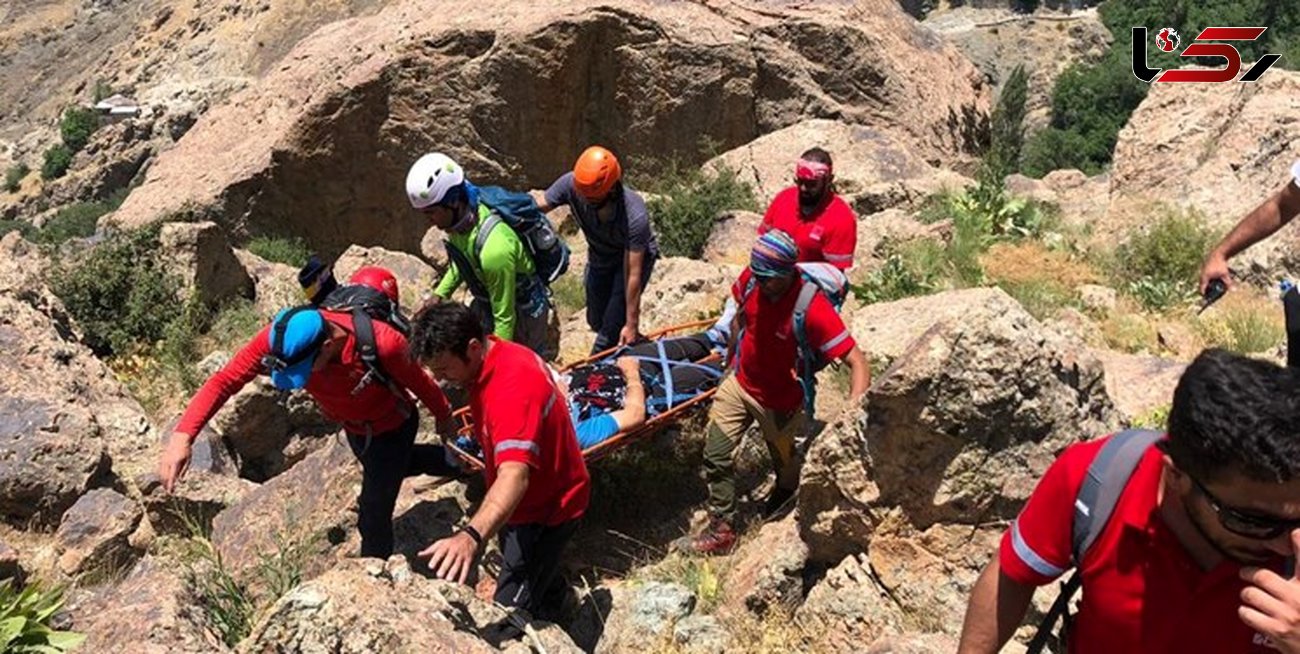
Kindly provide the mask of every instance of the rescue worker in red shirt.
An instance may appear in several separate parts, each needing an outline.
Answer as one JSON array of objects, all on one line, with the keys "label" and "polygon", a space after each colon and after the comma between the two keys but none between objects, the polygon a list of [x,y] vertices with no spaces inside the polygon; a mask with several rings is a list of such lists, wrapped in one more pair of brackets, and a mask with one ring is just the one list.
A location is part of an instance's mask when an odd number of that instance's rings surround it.
[{"label": "rescue worker in red shirt", "polygon": [[[343,424],[349,445],[363,467],[358,520],[362,557],[388,558],[393,552],[392,514],[403,478],[416,475],[459,476],[463,473],[439,444],[414,444],[420,417],[412,395],[437,419],[437,431],[445,438],[454,437],[455,428],[448,400],[430,376],[407,355],[408,343],[401,333],[378,319],[372,322],[379,363],[391,384],[380,383],[360,356],[352,316],[305,306],[282,310],[219,371],[204,384],[190,402],[160,459],[158,472],[167,491],[172,491],[187,469],[196,436],[225,402],[259,374],[268,374],[279,390],[303,389],[314,398],[327,418]],[[391,286],[378,288],[393,297],[397,296],[395,279]]]},{"label": "rescue worker in red shirt", "polygon": [[[857,239],[857,223],[855,213],[834,191],[833,163],[830,153],[820,148],[815,147],[803,152],[795,166],[795,185],[778,193],[767,210],[757,232],[760,236],[772,230],[780,230],[793,237],[797,245],[799,262],[827,262],[846,272],[852,266]],[[728,298],[721,317],[709,331],[709,337],[716,342],[725,342],[729,335],[727,331],[736,314],[736,304],[732,298]]]},{"label": "rescue worker in red shirt", "polygon": [[[1082,600],[1068,637],[1071,654],[1146,652],[1300,652],[1300,579],[1285,569],[1300,553],[1300,377],[1295,370],[1218,350],[1206,350],[1188,367],[1175,390],[1166,437],[1148,448],[1125,485],[1103,530],[1081,558]],[[1071,445],[1046,472],[972,590],[959,649],[960,654],[996,653],[1019,627],[1034,592],[1071,567],[1074,506],[1089,467],[1104,443],[1105,439]]]},{"label": "rescue worker in red shirt", "polygon": [[439,578],[464,584],[486,539],[496,535],[503,560],[494,597],[503,606],[522,608],[534,616],[543,606],[558,607],[565,589],[557,572],[561,554],[589,505],[590,481],[564,398],[542,359],[524,346],[487,335],[472,312],[460,304],[440,303],[426,306],[414,319],[410,353],[439,379],[468,390],[476,438],[483,454],[488,491],[477,513],[453,535],[433,543],[418,554],[429,559],[429,568]]},{"label": "rescue worker in red shirt", "polygon": [[798,247],[800,262],[827,262],[845,271],[851,268],[857,240],[857,221],[854,212],[834,191],[834,178],[831,154],[816,146],[804,152],[795,165],[795,185],[778,193],[767,210],[758,231],[759,236],[772,229],[779,229],[794,237]]},{"label": "rescue worker in red shirt", "polygon": [[[794,495],[798,484],[799,470],[795,455],[795,438],[804,429],[803,389],[795,375],[797,347],[792,315],[801,288],[797,262],[797,247],[792,236],[774,229],[759,237],[751,253],[751,262],[731,291],[739,309],[735,326],[743,324],[734,373],[721,382],[711,405],[704,455],[704,468],[709,490],[709,523],[702,532],[673,543],[677,549],[700,554],[725,554],[734,547],[736,502],[734,457],[742,437],[756,421],[768,446],[778,480],[766,503],[765,514],[777,513]],[[819,350],[828,359],[846,361],[851,371],[850,405],[860,405],[870,385],[870,365],[831,303],[819,292],[808,307],[805,331],[810,346]],[[758,292],[747,293],[753,279]]]}]

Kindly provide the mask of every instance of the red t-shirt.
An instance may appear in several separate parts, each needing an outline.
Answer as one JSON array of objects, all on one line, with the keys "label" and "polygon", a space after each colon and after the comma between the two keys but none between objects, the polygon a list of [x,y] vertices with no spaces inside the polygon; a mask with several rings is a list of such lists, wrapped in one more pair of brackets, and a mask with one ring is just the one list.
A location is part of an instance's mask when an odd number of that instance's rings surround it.
[{"label": "red t-shirt", "polygon": [[[732,288],[733,295],[744,314],[744,334],[741,340],[737,378],[742,388],[764,407],[781,412],[791,412],[802,408],[803,392],[795,373],[797,358],[797,345],[793,324],[793,313],[803,280],[797,280],[781,298],[774,302],[767,301],[756,282],[747,301],[741,302],[753,273],[746,268]],[[818,292],[809,306],[805,323],[806,333],[810,347],[819,348],[829,360],[842,358],[856,346],[856,342],[829,301]]]},{"label": "red t-shirt", "polygon": [[523,462],[531,468],[528,487],[520,504],[508,521],[510,525],[539,523],[551,526],[581,517],[589,504],[590,480],[576,437],[565,399],[555,385],[544,362],[528,347],[489,336],[491,344],[478,377],[471,389],[470,405],[475,427],[475,435],[483,451],[487,484],[495,483],[497,467],[504,462]]},{"label": "red t-shirt", "polygon": [[[1070,653],[1236,652],[1255,653],[1275,652],[1262,637],[1239,620],[1240,593],[1246,585],[1238,576],[1241,566],[1227,559],[1210,571],[1202,570],[1161,519],[1157,503],[1162,467],[1162,452],[1151,446],[1135,470],[1103,532],[1084,556],[1082,571],[1082,596],[1070,643]],[[1011,579],[1024,584],[1045,585],[1069,568],[1074,504],[1087,470],[1106,439],[1100,439],[1069,447],[1046,472],[1010,530],[1004,535],[999,552],[1000,569]],[[1271,568],[1279,572],[1284,562],[1280,559]]]},{"label": "red t-shirt", "polygon": [[828,262],[844,271],[852,267],[857,238],[855,212],[837,195],[833,195],[818,212],[806,219],[800,213],[797,187],[790,187],[778,193],[767,210],[758,231],[760,235],[774,228],[790,234],[798,245],[800,262]]},{"label": "red t-shirt", "polygon": [[[311,374],[304,389],[317,401],[326,417],[343,425],[351,433],[364,434],[368,423],[373,435],[399,428],[410,410],[399,406],[399,399],[388,386],[377,382],[369,383],[354,395],[353,391],[368,370],[357,351],[351,315],[323,311],[322,316],[328,321],[348,331],[350,335],[338,360]],[[270,353],[269,324],[250,340],[223,369],[207,381],[191,400],[176,429],[194,437],[228,399],[259,374],[267,374],[261,363],[263,357]],[[424,369],[408,357],[406,338],[382,321],[373,321],[376,345],[383,370],[403,391],[413,393],[436,418],[450,418],[451,410],[444,394]],[[402,404],[410,404],[408,395]]]}]

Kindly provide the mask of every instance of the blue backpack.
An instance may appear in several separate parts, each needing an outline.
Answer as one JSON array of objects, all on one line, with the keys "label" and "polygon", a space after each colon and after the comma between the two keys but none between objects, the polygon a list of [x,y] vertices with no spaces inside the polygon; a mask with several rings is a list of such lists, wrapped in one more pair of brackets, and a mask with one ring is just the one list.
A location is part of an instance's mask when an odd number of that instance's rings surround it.
[{"label": "blue backpack", "polygon": [[476,244],[476,254],[480,254],[487,237],[498,224],[505,223],[519,236],[532,258],[536,273],[542,284],[548,287],[567,271],[571,252],[529,193],[511,191],[495,186],[479,187],[479,201],[491,209],[492,214],[481,227]]}]

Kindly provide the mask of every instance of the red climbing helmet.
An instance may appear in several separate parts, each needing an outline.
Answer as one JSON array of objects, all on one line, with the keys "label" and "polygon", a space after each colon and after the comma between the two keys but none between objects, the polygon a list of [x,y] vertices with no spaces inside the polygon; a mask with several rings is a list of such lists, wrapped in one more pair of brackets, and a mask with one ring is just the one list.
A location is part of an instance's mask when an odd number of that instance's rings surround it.
[{"label": "red climbing helmet", "polygon": [[356,284],[368,286],[384,293],[394,302],[399,302],[398,284],[394,276],[388,269],[377,266],[364,266],[356,271],[349,280],[349,284]]}]

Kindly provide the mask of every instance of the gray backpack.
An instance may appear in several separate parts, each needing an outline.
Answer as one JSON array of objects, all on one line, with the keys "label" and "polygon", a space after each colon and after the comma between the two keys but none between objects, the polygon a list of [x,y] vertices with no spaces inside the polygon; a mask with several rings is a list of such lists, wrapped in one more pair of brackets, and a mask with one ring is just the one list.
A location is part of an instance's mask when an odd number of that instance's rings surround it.
[{"label": "gray backpack", "polygon": [[1072,528],[1072,559],[1075,569],[1068,580],[1062,584],[1061,592],[1041,622],[1037,632],[1027,647],[1027,654],[1041,654],[1059,619],[1065,622],[1061,640],[1065,640],[1069,625],[1068,615],[1070,598],[1077,593],[1082,583],[1079,568],[1086,553],[1105,529],[1121,494],[1148,448],[1163,437],[1163,432],[1140,429],[1130,429],[1115,434],[1102,447],[1088,468],[1086,476],[1074,502],[1074,516]]}]

